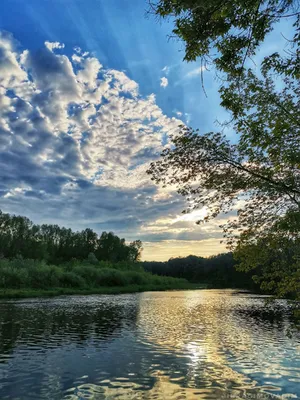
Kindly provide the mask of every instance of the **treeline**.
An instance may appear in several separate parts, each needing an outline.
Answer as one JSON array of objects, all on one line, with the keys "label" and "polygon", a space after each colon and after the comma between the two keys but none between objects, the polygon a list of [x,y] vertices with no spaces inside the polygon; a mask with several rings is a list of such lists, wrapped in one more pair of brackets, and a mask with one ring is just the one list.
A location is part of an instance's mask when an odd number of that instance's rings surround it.
[{"label": "treeline", "polygon": [[[139,262],[143,245],[139,240],[126,244],[125,239],[120,238],[111,232],[104,232],[99,236],[93,230],[88,228],[79,232],[75,232],[70,229],[49,224],[36,225],[26,217],[7,214],[0,212],[0,260],[0,288],[28,288],[41,289],[57,287],[70,288],[87,288],[102,286],[120,286],[136,284],[145,285],[148,279],[149,284],[167,284],[182,285],[186,282],[206,284],[211,287],[258,289],[258,285],[254,283],[249,273],[240,272],[235,268],[236,264],[231,253],[223,254],[207,258],[199,257],[193,255],[183,258],[172,258],[166,262]],[[179,284],[176,280],[165,281],[165,278],[179,278]]]},{"label": "treeline", "polygon": [[235,267],[236,263],[233,257],[232,253],[226,253],[207,258],[199,257],[193,255],[183,258],[172,258],[165,262],[158,262],[154,261],[150,262],[143,262],[144,269],[148,272],[156,275],[174,277],[187,279],[188,281],[198,283],[206,283],[212,287],[221,288],[241,288],[257,290],[259,286],[252,280],[252,274],[238,271]]},{"label": "treeline", "polygon": [[25,259],[44,260],[52,264],[58,264],[67,262],[73,259],[84,260],[89,257],[99,261],[121,262],[122,261],[134,262],[140,259],[142,248],[142,244],[139,240],[126,244],[125,239],[120,238],[111,232],[104,232],[99,236],[93,230],[88,228],[79,232],[75,232],[70,229],[50,224],[45,224],[39,225],[35,224],[26,217],[7,214],[0,211],[0,254],[2,258],[8,258],[21,257]]}]

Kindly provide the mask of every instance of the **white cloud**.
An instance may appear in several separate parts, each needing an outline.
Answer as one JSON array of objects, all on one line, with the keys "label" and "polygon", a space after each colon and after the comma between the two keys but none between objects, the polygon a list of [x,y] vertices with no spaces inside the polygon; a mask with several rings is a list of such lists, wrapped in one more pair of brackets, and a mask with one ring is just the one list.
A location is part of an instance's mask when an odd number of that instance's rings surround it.
[{"label": "white cloud", "polygon": [[183,113],[179,111],[173,111],[178,117],[182,117]]},{"label": "white cloud", "polygon": [[59,42],[53,42],[45,41],[45,46],[51,51],[53,51],[55,49],[62,49],[66,46],[65,45]]},{"label": "white cloud", "polygon": [[166,88],[168,85],[168,79],[166,77],[162,77],[160,80],[160,86],[164,88]]},{"label": "white cloud", "polygon": [[201,67],[198,67],[188,72],[186,75],[187,78],[190,78],[198,76],[205,71],[206,71],[205,67],[203,66],[199,66]]},{"label": "white cloud", "polygon": [[111,92],[113,96],[120,92],[125,92],[129,93],[133,96],[138,96],[138,84],[134,81],[127,77],[127,76],[124,72],[112,69],[111,69],[107,71],[106,77],[109,81],[113,80],[115,90]]},{"label": "white cloud", "polygon": [[20,56],[15,50],[16,44],[12,36],[5,32],[0,32],[0,85],[4,88],[8,87],[14,88],[20,85],[21,83],[27,76],[19,62]]},{"label": "white cloud", "polygon": [[[138,83],[131,79],[122,71],[104,68],[98,59],[79,49],[70,57],[52,50],[64,48],[57,42],[46,42],[44,48],[36,52],[18,50],[12,36],[8,34],[0,34],[0,187],[1,205],[2,211],[26,215],[38,222],[57,223],[79,229],[90,226],[98,231],[113,230],[118,234],[134,239],[140,236],[142,240],[164,240],[168,238],[184,240],[191,238],[198,240],[215,234],[216,227],[204,230],[191,220],[177,217],[184,206],[184,200],[171,188],[162,189],[153,184],[146,172],[150,162],[159,156],[165,145],[165,137],[179,132],[180,119],[167,117],[158,106],[154,94],[144,97],[140,96]],[[162,87],[168,86],[168,79],[164,76],[161,80]],[[177,111],[178,118],[183,115]]]},{"label": "white cloud", "polygon": [[163,72],[167,75],[168,75],[170,71],[170,67],[169,66],[165,66],[162,70],[162,72]]},{"label": "white cloud", "polygon": [[191,221],[196,222],[204,219],[207,215],[207,207],[203,207],[203,208],[197,210],[191,211],[193,212],[183,214],[177,217],[176,220],[177,221]]},{"label": "white cloud", "polygon": [[162,151],[165,134],[175,134],[181,121],[175,118],[168,118],[157,105],[154,93],[146,97],[140,97],[138,84],[123,72],[111,69],[104,69],[99,61],[78,49],[72,57],[52,52],[63,45],[47,42],[44,48],[34,53],[28,50],[18,51],[11,35],[1,34],[0,39],[0,74],[1,78],[0,101],[0,160],[1,180],[0,193],[4,201],[2,208],[10,212],[20,213],[47,219],[49,215],[69,224],[71,220],[79,224],[84,220],[95,221],[95,215],[109,226],[111,220],[119,217],[120,227],[125,225],[130,209],[136,223],[141,225],[140,219],[146,220],[165,212],[165,208],[178,206],[178,200],[173,204],[174,194],[167,200],[155,196],[158,190],[146,173],[150,161]]},{"label": "white cloud", "polygon": [[[81,69],[78,71],[77,75],[77,79],[82,83],[88,85],[91,89],[95,89],[97,86],[97,80],[98,74],[102,66],[96,58],[90,57],[87,58],[81,58],[79,62],[80,62]],[[73,61],[78,62],[78,57],[77,55],[73,55],[72,59]]]}]

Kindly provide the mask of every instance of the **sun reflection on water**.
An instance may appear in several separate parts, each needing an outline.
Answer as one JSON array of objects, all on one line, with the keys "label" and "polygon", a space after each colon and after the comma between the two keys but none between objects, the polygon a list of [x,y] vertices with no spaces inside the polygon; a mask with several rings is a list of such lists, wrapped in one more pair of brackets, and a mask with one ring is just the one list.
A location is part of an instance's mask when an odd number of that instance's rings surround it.
[{"label": "sun reflection on water", "polygon": [[0,400],[22,399],[29,400],[92,399],[96,400],[117,399],[217,399],[256,399],[299,398],[300,370],[299,334],[288,337],[285,332],[290,325],[288,314],[287,302],[266,305],[262,297],[230,290],[203,290],[197,291],[152,292],[117,296],[80,296],[52,299],[0,302]]},{"label": "sun reflection on water", "polygon": [[[154,303],[151,292],[144,294],[141,302],[138,323],[142,340],[158,348],[160,352],[174,351],[178,357],[188,358],[186,375],[182,380],[186,388],[205,388],[204,393],[197,392],[197,398],[240,398],[255,396],[255,398],[272,398],[280,394],[281,388],[275,384],[276,379],[280,385],[280,379],[289,367],[283,365],[284,357],[292,348],[283,351],[281,348],[286,340],[281,331],[277,332],[268,321],[262,320],[260,324],[258,318],[251,316],[251,306],[255,308],[258,314],[264,312],[264,302],[247,294],[237,296],[235,291],[226,290],[226,296],[222,295],[223,291],[212,290],[197,292],[189,291],[185,292],[169,293],[169,298],[164,294],[156,293]],[[255,377],[260,374],[270,378],[269,384],[261,384]],[[300,367],[296,375],[300,377]],[[162,388],[162,393],[168,390]],[[172,377],[166,381],[173,381]],[[283,327],[286,322],[282,321]]]}]

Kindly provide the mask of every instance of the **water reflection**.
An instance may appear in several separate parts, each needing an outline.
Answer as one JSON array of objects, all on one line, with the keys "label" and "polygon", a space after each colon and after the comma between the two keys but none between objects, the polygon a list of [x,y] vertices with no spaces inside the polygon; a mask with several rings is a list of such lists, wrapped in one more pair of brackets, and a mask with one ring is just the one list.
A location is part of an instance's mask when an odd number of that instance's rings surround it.
[{"label": "water reflection", "polygon": [[143,308],[140,312],[140,326],[146,341],[157,344],[170,351],[175,349],[177,356],[183,357],[188,356],[191,360],[180,364],[183,368],[188,367],[185,374],[184,369],[178,374],[182,377],[181,384],[187,387],[204,387],[206,394],[208,387],[211,398],[227,398],[231,395],[237,398],[246,398],[252,394],[257,398],[257,390],[260,389],[270,393],[282,394],[283,389],[294,396],[297,392],[297,385],[300,381],[299,355],[299,343],[295,336],[291,341],[284,332],[289,326],[287,303],[283,302],[279,304],[266,306],[262,299],[248,294],[233,295],[237,292],[229,291],[212,291],[188,292],[183,298],[181,293],[173,294],[171,303],[162,293],[156,294],[157,307],[153,307],[153,300],[150,293],[144,294],[144,300],[141,304]]},{"label": "water reflection", "polygon": [[161,292],[114,296],[69,297],[46,300],[0,302],[0,399],[108,399],[112,398],[131,399],[193,399],[254,398],[269,399],[281,396],[300,397],[300,337],[295,334],[291,339],[285,334],[290,325],[288,307],[285,302],[267,306],[261,297],[233,291],[208,291]]}]

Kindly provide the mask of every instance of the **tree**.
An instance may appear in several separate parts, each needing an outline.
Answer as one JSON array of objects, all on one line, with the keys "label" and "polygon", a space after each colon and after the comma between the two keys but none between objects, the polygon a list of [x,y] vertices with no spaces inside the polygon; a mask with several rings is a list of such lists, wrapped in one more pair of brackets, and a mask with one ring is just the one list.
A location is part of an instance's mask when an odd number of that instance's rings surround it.
[{"label": "tree", "polygon": [[4,257],[11,258],[18,256],[25,258],[44,260],[52,263],[57,264],[75,259],[82,260],[88,259],[91,264],[97,264],[99,260],[116,262],[123,261],[139,261],[142,249],[142,242],[138,240],[127,245],[125,239],[121,239],[112,233],[103,232],[100,238],[92,229],[88,228],[80,232],[75,232],[69,229],[55,225],[35,225],[26,217],[5,214],[0,211],[0,255]]},{"label": "tree", "polygon": [[217,69],[233,76],[240,76],[245,67],[247,59],[253,56],[260,45],[279,20],[299,16],[299,2],[295,0],[169,0],[159,0],[155,2],[149,0],[149,12],[159,17],[174,19],[173,37],[177,38],[183,41],[185,45],[185,61],[194,61],[199,58],[203,67],[214,64]]},{"label": "tree", "polygon": [[142,243],[140,240],[136,240],[132,242],[131,242],[128,247],[128,257],[130,261],[140,261],[141,257],[142,249],[143,251]]},{"label": "tree", "polygon": [[[300,104],[299,100],[300,56],[300,16],[295,1],[240,1],[226,2],[214,1],[162,0],[152,7],[154,12],[164,17],[171,15],[175,17],[174,33],[186,42],[186,60],[190,61],[200,57],[202,63],[209,59],[223,75],[224,81],[220,88],[221,104],[231,115],[230,125],[237,135],[235,143],[230,142],[222,132],[202,134],[198,131],[182,125],[180,134],[171,138],[171,146],[163,151],[161,159],[151,164],[148,171],[155,182],[167,185],[177,185],[178,192],[188,197],[189,204],[187,211],[206,205],[209,211],[206,220],[237,208],[237,217],[223,226],[229,248],[236,251],[236,256],[241,262],[241,268],[246,268],[245,260],[255,247],[258,252],[264,242],[276,252],[290,254],[290,248],[294,248],[300,237]],[[245,62],[255,51],[279,18],[286,17],[288,12],[293,15],[294,36],[283,54],[275,53],[265,56],[258,72],[248,67]],[[277,284],[272,289],[278,294],[291,293],[286,284],[291,270],[282,259],[282,273],[276,277]],[[262,268],[263,262],[258,258],[250,257],[252,268],[260,268],[262,287],[267,288],[263,283],[270,279],[271,268]],[[217,50],[217,56],[212,56],[213,50]],[[295,269],[299,268],[299,263],[294,263]]]},{"label": "tree", "polygon": [[[179,192],[188,197],[190,206],[186,211],[206,205],[209,210],[208,219],[230,210],[238,200],[246,200],[244,207],[238,210],[238,218],[224,227],[229,246],[234,245],[239,236],[235,233],[250,231],[259,234],[288,218],[295,216],[293,226],[293,236],[300,232],[296,217],[300,210],[300,122],[299,115],[300,103],[299,99],[300,87],[295,82],[294,76],[284,76],[285,86],[280,90],[276,90],[276,78],[274,65],[268,58],[262,65],[262,79],[258,79],[250,70],[238,89],[233,82],[229,88],[223,91],[223,103],[232,114],[234,128],[239,137],[239,142],[233,145],[223,134],[212,132],[202,135],[196,130],[183,126],[180,134],[172,138],[172,146],[164,150],[161,159],[151,164],[149,171],[154,181],[177,186]],[[288,235],[292,234],[288,229]]]},{"label": "tree", "polygon": [[254,281],[259,284],[262,289],[268,292],[275,293],[280,297],[286,297],[295,298],[299,297],[300,289],[300,240],[288,238],[287,235],[280,232],[268,232],[254,241],[250,241],[248,235],[242,235],[235,250],[235,257],[238,262],[238,270],[247,272],[252,270]]},{"label": "tree", "polygon": [[236,263],[231,252],[225,254],[221,254],[207,258],[199,257],[191,255],[187,257],[172,258],[165,262],[150,262],[145,261],[141,264],[145,270],[153,274],[160,275],[183,278],[191,282],[206,283],[213,287],[234,288],[258,289],[257,285],[249,279],[249,273],[237,271],[234,267]]}]

